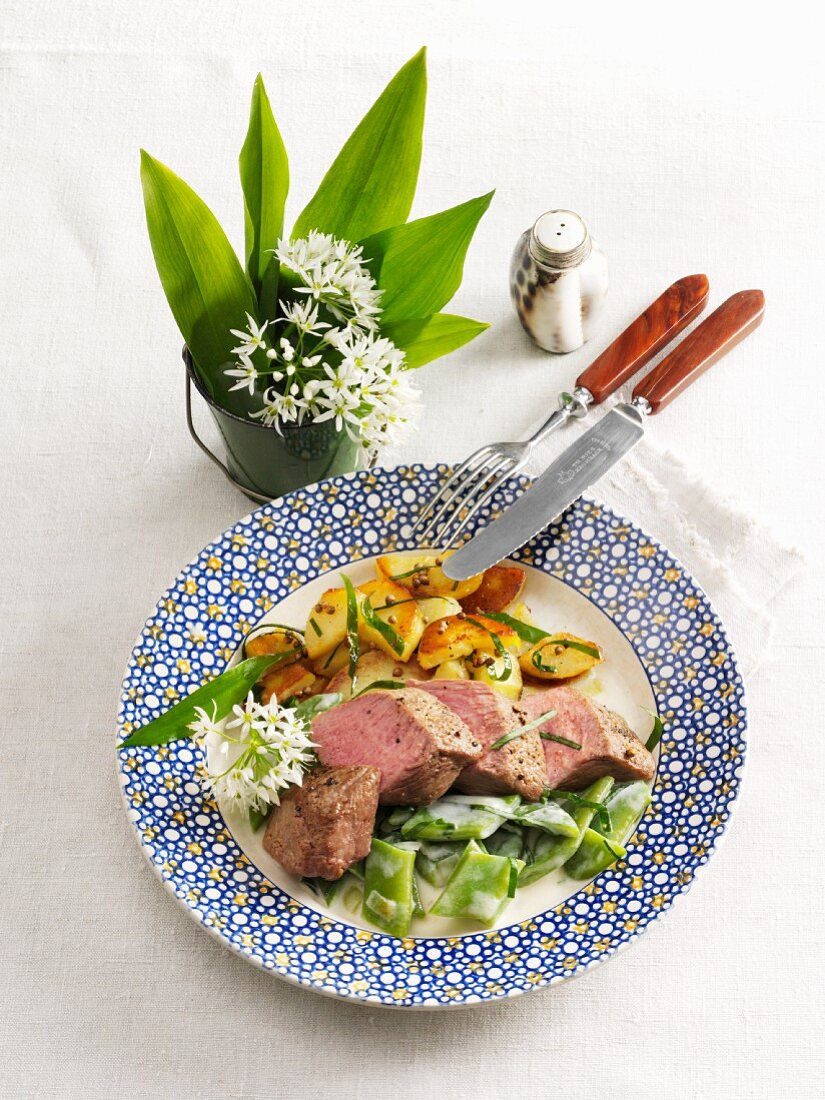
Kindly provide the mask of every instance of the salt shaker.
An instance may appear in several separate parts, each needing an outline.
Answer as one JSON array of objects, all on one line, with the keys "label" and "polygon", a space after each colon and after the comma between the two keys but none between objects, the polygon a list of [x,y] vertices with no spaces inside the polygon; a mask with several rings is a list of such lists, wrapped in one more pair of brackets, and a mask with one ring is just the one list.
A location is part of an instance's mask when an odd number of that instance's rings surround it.
[{"label": "salt shaker", "polygon": [[526,230],[519,239],[511,261],[510,280],[512,298],[523,327],[539,347],[554,353],[568,353],[580,347],[594,334],[607,291],[608,277],[606,257],[593,240],[583,219],[570,210],[551,210],[541,215],[531,229]]}]

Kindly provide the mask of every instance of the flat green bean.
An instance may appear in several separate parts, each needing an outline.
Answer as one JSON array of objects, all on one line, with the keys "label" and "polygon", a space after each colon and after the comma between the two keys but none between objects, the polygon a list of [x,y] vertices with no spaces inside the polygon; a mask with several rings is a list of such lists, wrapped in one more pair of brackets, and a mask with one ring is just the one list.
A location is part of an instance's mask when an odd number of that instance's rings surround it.
[{"label": "flat green bean", "polygon": [[431,909],[431,913],[439,916],[470,919],[487,926],[493,923],[514,892],[519,873],[523,865],[522,861],[485,853],[474,840],[470,840],[444,890]]},{"label": "flat green bean", "polygon": [[[579,828],[576,837],[567,837],[544,833],[536,841],[532,849],[532,859],[520,874],[519,885],[523,886],[533,882],[556,870],[568,861],[576,852],[588,827],[593,819],[596,808],[582,805],[569,806],[571,817]],[[615,781],[608,776],[597,780],[582,793],[582,797],[593,803],[603,802],[613,787]]]},{"label": "flat green bean", "polygon": [[610,829],[606,828],[601,822],[596,822],[583,839],[579,848],[564,866],[570,877],[580,880],[592,878],[625,854],[623,843],[633,834],[638,821],[651,800],[651,792],[647,783],[637,781],[616,788],[606,801],[610,818]]},{"label": "flat green bean", "polygon": [[416,859],[416,870],[426,882],[435,887],[443,887],[447,882],[459,860],[465,845],[461,842],[445,842],[441,843],[422,841]]},{"label": "flat green bean", "polygon": [[455,840],[483,839],[489,836],[499,828],[505,818],[488,810],[461,803],[438,800],[429,806],[421,808],[400,827],[404,839]]},{"label": "flat green bean", "polygon": [[364,916],[383,931],[396,936],[405,936],[409,930],[415,907],[414,884],[414,866],[417,852],[407,849],[401,849],[374,838],[366,860],[363,909]]},{"label": "flat green bean", "polygon": [[528,804],[522,808],[516,819],[521,824],[528,827],[535,827],[550,833],[570,838],[575,838],[579,836],[580,830],[576,820],[557,802],[551,800],[534,806]]},{"label": "flat green bean", "polygon": [[485,847],[490,854],[516,859],[521,859],[524,848],[524,842],[521,828],[517,826],[509,828],[503,826],[485,841]]},{"label": "flat green bean", "polygon": [[572,878],[578,880],[589,880],[626,855],[626,850],[619,842],[608,838],[594,829],[588,827],[574,856],[565,865],[565,871]]}]

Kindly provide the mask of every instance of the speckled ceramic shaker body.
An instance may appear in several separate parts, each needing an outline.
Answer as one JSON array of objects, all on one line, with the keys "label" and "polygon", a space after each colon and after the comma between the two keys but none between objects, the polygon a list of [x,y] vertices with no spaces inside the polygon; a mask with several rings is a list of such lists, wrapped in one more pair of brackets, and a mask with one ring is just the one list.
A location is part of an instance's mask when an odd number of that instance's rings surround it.
[{"label": "speckled ceramic shaker body", "polygon": [[591,338],[596,329],[608,288],[607,259],[592,239],[583,220],[572,211],[554,210],[544,214],[519,238],[511,260],[510,285],[513,302],[523,327],[537,345],[551,353],[562,354],[574,351]]}]

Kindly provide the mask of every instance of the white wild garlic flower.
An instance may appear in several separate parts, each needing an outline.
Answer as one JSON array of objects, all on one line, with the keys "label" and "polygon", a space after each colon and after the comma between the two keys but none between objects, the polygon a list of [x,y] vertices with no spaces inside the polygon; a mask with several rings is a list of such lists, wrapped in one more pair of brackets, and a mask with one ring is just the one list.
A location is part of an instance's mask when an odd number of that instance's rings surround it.
[{"label": "white wild garlic flower", "polygon": [[[305,239],[280,241],[275,253],[282,266],[290,270],[300,283],[292,289],[302,300],[280,303],[281,316],[273,324],[283,326],[276,337],[267,337],[268,321],[260,326],[248,315],[248,331],[231,330],[241,342],[234,352],[239,364],[224,371],[234,382],[230,391],[247,389],[253,397],[257,383],[263,383],[262,407],[248,415],[281,432],[284,425],[331,421],[372,454],[409,424],[417,406],[418,391],[409,378],[404,353],[378,331],[381,292],[363,262],[362,249],[314,230]],[[258,368],[250,356],[262,351],[264,360]]]},{"label": "white wild garlic flower", "polygon": [[304,774],[313,762],[313,746],[304,720],[297,718],[293,709],[280,706],[274,696],[267,705],[257,703],[251,691],[245,702],[234,706],[230,718],[223,724],[215,722],[215,708],[210,716],[203,708],[197,708],[197,718],[189,727],[196,742],[205,748],[206,738],[217,741],[218,755],[227,766],[217,772],[207,772],[204,783],[218,801],[237,811],[247,812],[252,809],[262,812],[279,803],[281,793],[288,787],[302,784]]}]

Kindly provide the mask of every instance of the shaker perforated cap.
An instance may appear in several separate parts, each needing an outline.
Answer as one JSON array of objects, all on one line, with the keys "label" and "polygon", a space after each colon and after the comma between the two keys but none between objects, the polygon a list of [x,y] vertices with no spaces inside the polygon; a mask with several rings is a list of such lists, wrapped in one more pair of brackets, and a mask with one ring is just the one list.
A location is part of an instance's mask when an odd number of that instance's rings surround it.
[{"label": "shaker perforated cap", "polygon": [[569,210],[558,209],[546,212],[539,217],[532,228],[529,245],[531,254],[537,263],[555,269],[564,269],[577,266],[588,257],[592,249],[592,244],[586,222],[577,214]]}]

